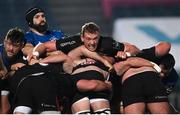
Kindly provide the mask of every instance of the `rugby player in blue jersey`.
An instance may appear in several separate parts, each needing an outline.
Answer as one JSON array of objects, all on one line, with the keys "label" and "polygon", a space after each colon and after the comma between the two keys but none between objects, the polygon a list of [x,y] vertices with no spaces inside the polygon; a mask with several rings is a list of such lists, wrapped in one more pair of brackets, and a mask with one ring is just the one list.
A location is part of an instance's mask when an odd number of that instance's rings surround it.
[{"label": "rugby player in blue jersey", "polygon": [[26,32],[25,37],[27,41],[27,42],[24,48],[23,49],[23,53],[27,55],[27,54],[33,50],[34,46],[35,46],[39,43],[42,43],[53,40],[63,39],[64,35],[64,33],[60,30],[49,30],[48,27],[48,23],[46,19],[45,13],[41,8],[35,7],[33,7],[29,9],[26,13],[26,20],[28,24],[29,28],[29,30],[30,31]]}]

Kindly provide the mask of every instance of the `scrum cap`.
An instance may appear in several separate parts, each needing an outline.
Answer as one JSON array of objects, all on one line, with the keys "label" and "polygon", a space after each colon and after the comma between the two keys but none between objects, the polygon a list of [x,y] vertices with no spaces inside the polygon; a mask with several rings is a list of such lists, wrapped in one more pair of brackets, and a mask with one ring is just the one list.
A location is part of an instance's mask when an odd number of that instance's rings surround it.
[{"label": "scrum cap", "polygon": [[33,24],[33,18],[36,14],[40,12],[45,12],[43,10],[37,7],[32,7],[34,8],[30,8],[26,13],[26,20],[29,26],[32,26]]}]

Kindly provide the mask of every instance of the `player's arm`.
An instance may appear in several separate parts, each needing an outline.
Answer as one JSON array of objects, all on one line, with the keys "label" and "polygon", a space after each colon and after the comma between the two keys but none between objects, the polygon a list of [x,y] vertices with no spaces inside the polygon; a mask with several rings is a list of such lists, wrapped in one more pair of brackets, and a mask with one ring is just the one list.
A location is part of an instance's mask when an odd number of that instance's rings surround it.
[{"label": "player's arm", "polygon": [[132,44],[124,42],[123,45],[124,43],[124,52],[128,52],[132,55],[135,55],[140,52],[140,49],[136,46]]},{"label": "player's arm", "polygon": [[75,65],[75,63],[72,58],[71,58],[65,54],[63,53],[60,54],[47,56],[47,57],[41,60],[39,60],[40,65],[41,64],[56,63],[63,63],[63,70],[67,73],[71,74],[73,70],[73,68]]},{"label": "player's arm", "polygon": [[111,90],[112,86],[111,82],[96,80],[79,80],[76,85],[79,91],[83,92],[90,91],[100,91],[107,90]]},{"label": "player's arm", "polygon": [[[9,114],[10,110],[10,105],[8,95],[5,95],[5,91],[1,91],[1,114]],[[4,92],[4,93],[3,94],[3,92]]]},{"label": "player's arm", "polygon": [[52,55],[51,55],[44,58],[40,60],[39,59],[39,63],[48,63],[46,64],[51,63],[58,63],[66,61],[68,59],[70,59],[70,57],[63,53],[60,54]]},{"label": "player's arm", "polygon": [[156,45],[155,46],[155,55],[158,57],[164,56],[164,55],[168,54],[171,48],[171,44],[168,42],[160,42]]},{"label": "player's arm", "polygon": [[23,54],[26,56],[33,51],[34,46],[30,43],[26,43],[23,49],[22,50]]},{"label": "player's arm", "polygon": [[33,48],[32,52],[28,54],[28,61],[32,60],[30,59],[36,59],[40,57],[38,56],[41,56],[43,54],[48,53],[46,52],[56,51],[56,41],[49,41],[47,42],[38,44]]},{"label": "player's arm", "polygon": [[123,45],[120,46],[124,45],[123,46],[123,50],[122,48],[118,50],[116,57],[117,58],[126,59],[128,57],[133,56],[139,53],[140,51],[140,49],[136,46],[132,44],[124,42],[125,43],[118,43]]},{"label": "player's arm", "polygon": [[5,66],[1,57],[0,55],[0,78],[2,78],[6,76],[7,72],[7,70]]},{"label": "player's arm", "polygon": [[[109,67],[110,71],[113,67],[112,64],[106,60],[106,59],[101,56],[96,52],[89,51],[84,45],[83,45],[79,47],[74,50],[73,54],[71,52],[72,56],[74,54],[77,54],[78,53],[80,57],[81,56],[85,56],[89,58],[91,58],[98,61],[102,62],[105,66]],[[77,53],[75,53],[76,51]]]},{"label": "player's arm", "polygon": [[167,42],[159,42],[159,43],[152,47],[143,49],[142,48],[141,52],[136,55],[138,57],[144,58],[145,59],[150,60],[154,62],[156,62],[160,59],[159,58],[168,54],[171,48],[171,44]]},{"label": "player's arm", "polygon": [[145,59],[137,57],[130,57],[132,58],[128,58],[124,61],[121,61],[116,63],[113,65],[115,70],[118,76],[119,75],[120,76],[128,70],[129,68],[133,67],[137,68],[135,67],[140,67],[145,66],[154,67],[154,64],[153,64],[149,61]]}]

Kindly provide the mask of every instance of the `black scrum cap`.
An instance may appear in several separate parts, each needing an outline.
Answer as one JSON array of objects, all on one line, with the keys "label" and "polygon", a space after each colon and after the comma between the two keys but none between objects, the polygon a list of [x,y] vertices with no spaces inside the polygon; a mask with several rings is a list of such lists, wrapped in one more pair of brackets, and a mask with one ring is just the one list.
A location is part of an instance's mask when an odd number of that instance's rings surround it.
[{"label": "black scrum cap", "polygon": [[40,12],[45,12],[43,10],[37,7],[32,7],[34,8],[30,8],[26,13],[26,20],[29,26],[33,25],[33,18],[36,14]]}]

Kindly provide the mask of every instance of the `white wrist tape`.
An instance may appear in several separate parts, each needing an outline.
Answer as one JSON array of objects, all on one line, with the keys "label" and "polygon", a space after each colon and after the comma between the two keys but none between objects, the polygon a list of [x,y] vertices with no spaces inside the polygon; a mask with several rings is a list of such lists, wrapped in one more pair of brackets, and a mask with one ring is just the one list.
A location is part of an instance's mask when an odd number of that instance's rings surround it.
[{"label": "white wrist tape", "polygon": [[1,93],[2,96],[6,96],[11,92],[4,90],[2,90]]},{"label": "white wrist tape", "polygon": [[36,55],[34,56],[39,57],[39,52],[37,51],[35,51],[37,47],[41,44],[43,43],[39,42],[33,49],[33,55]]},{"label": "white wrist tape", "polygon": [[47,66],[49,64],[43,63],[40,62],[39,64],[42,66]]},{"label": "white wrist tape", "polygon": [[131,57],[131,53],[129,52],[125,52],[127,57]]},{"label": "white wrist tape", "polygon": [[161,68],[155,63],[153,62],[149,62],[151,63],[155,66],[152,67],[159,73],[161,72]]},{"label": "white wrist tape", "polygon": [[23,60],[27,60],[28,59],[28,55],[27,57],[23,56]]},{"label": "white wrist tape", "polygon": [[24,106],[18,106],[14,109],[13,113],[19,112],[25,114],[29,114],[33,111],[32,110],[30,107]]},{"label": "white wrist tape", "polygon": [[39,52],[35,51],[33,51],[33,55],[37,57],[39,57]]},{"label": "white wrist tape", "polygon": [[41,44],[43,43],[39,42],[33,49],[33,52],[35,52],[36,48]]}]

